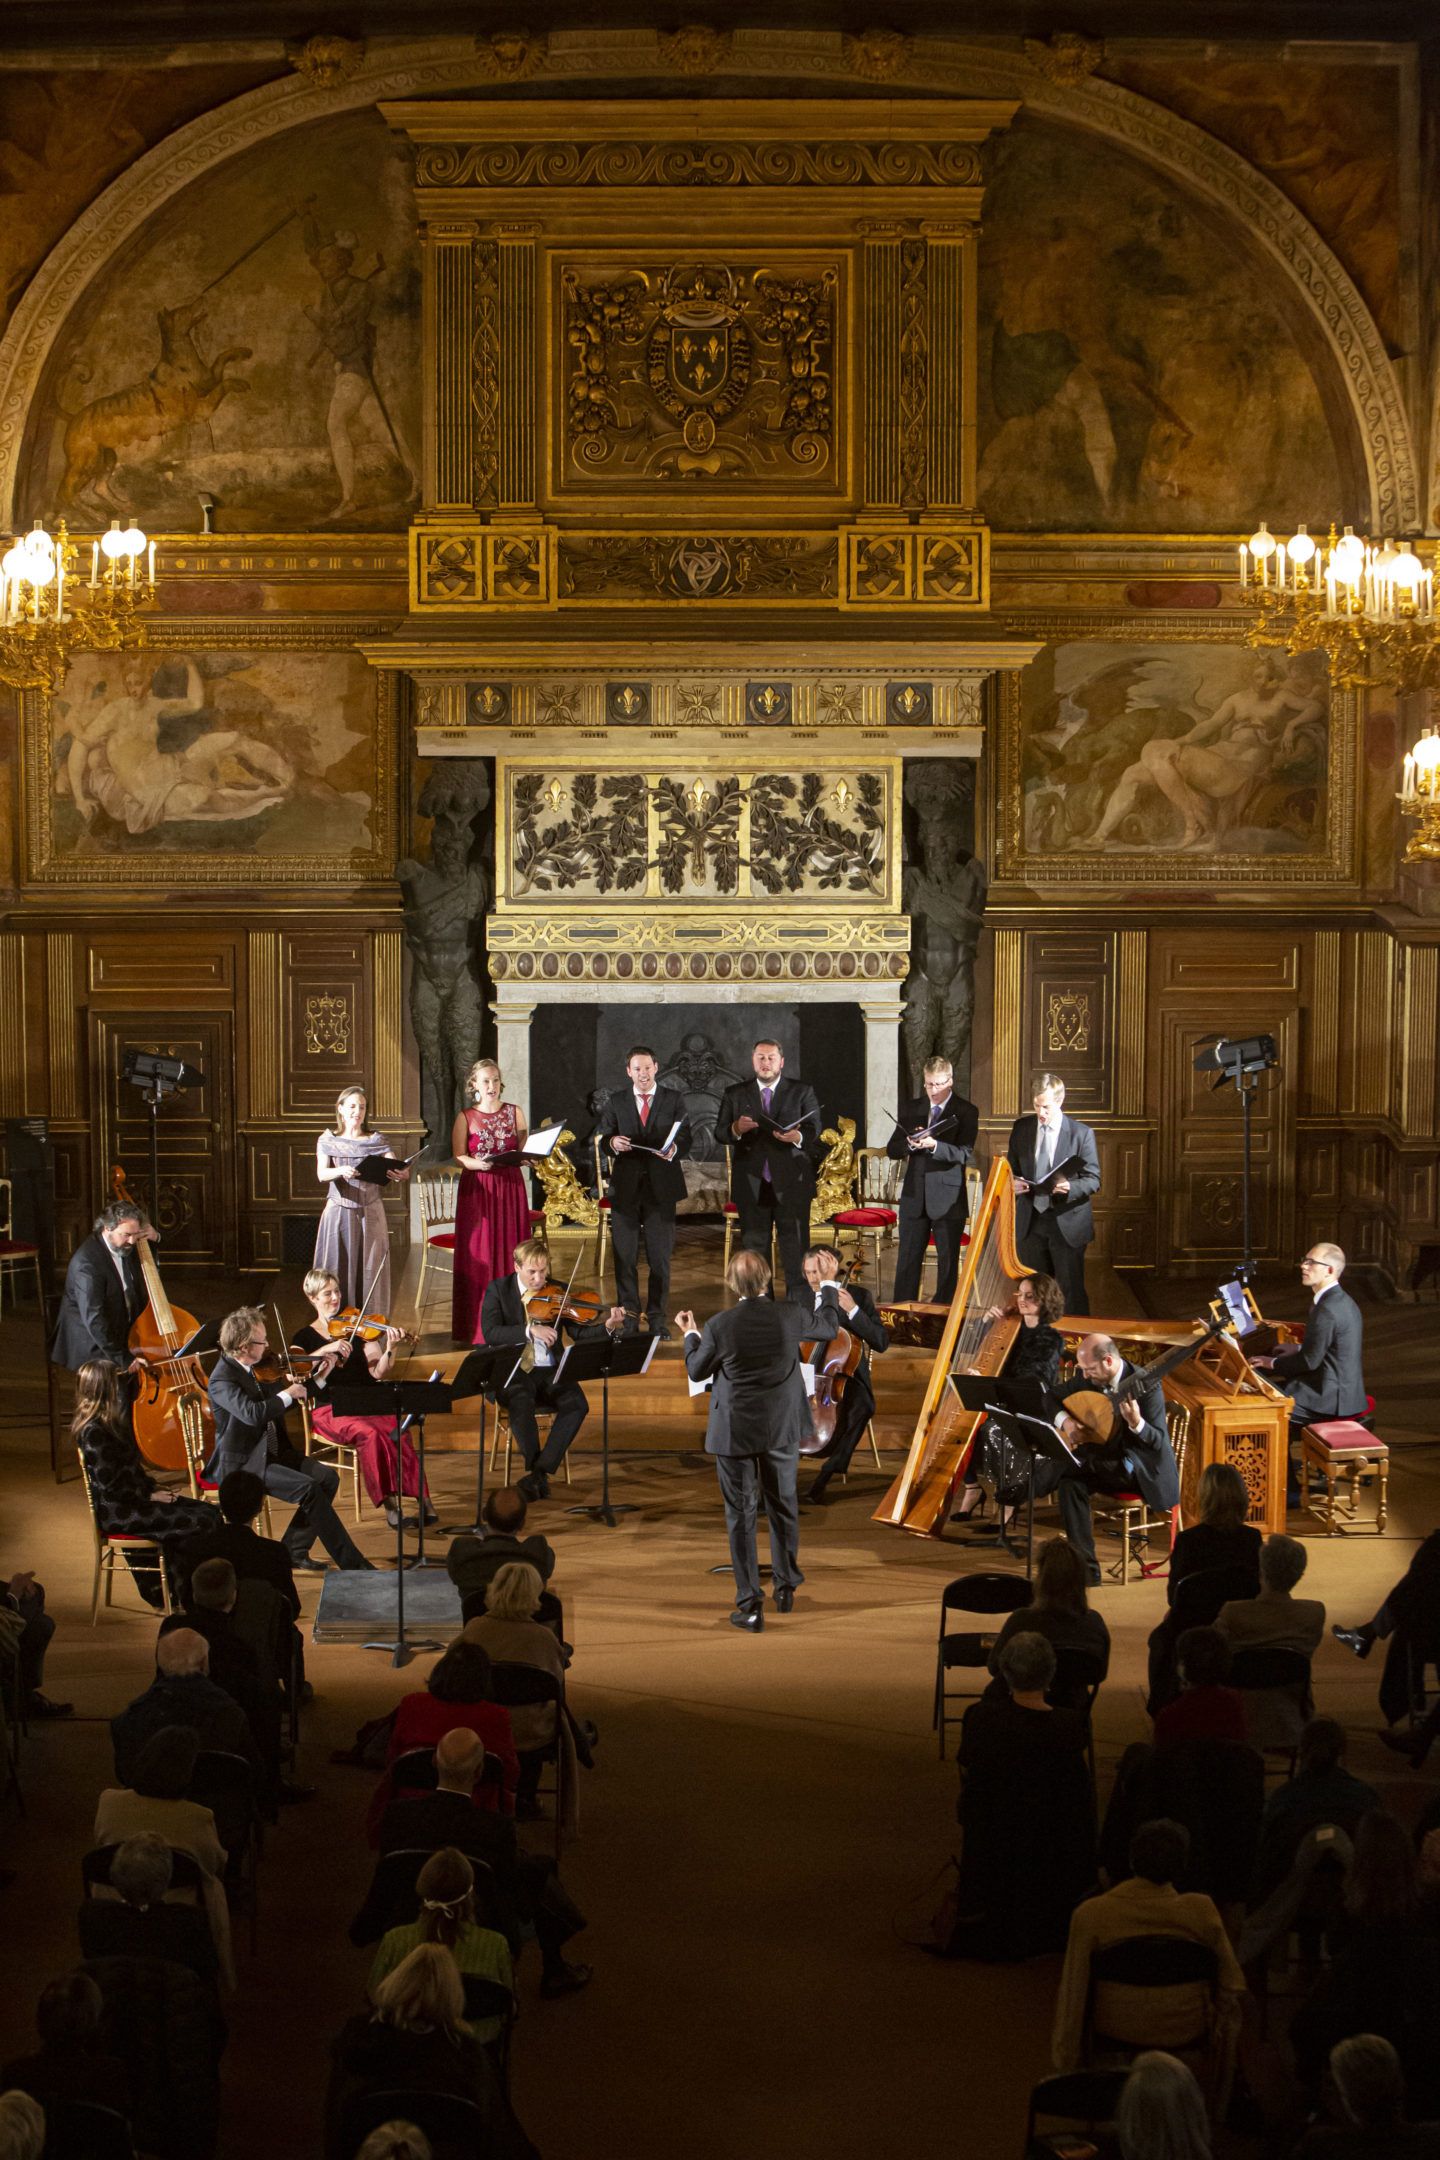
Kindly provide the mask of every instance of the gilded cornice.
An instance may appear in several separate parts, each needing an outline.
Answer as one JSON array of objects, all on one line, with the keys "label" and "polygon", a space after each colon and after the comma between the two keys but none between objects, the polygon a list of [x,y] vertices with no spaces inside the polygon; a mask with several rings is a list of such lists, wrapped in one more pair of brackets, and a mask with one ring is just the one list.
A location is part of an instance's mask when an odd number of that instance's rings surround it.
[{"label": "gilded cornice", "polygon": [[[1096,74],[1074,83],[1049,80],[1019,51],[922,36],[884,53],[890,80],[961,99],[1021,100],[1034,113],[1086,130],[1163,171],[1225,214],[1282,275],[1334,365],[1334,382],[1352,414],[1369,484],[1368,523],[1390,530],[1412,526],[1421,516],[1418,471],[1400,387],[1378,328],[1339,259],[1278,188],[1233,151],[1192,123]],[[295,75],[260,87],[182,127],[127,168],[78,219],[48,256],[16,308],[0,347],[0,523],[11,524],[26,419],[63,323],[95,278],[165,204],[216,167],[293,129],[387,100],[461,95],[496,80],[495,54],[478,54],[473,39],[455,37],[407,45],[373,42],[351,74],[327,88]],[[731,36],[724,63],[727,76],[755,81],[758,96],[779,76],[849,84],[874,77],[866,43],[824,31],[740,28]],[[586,29],[551,32],[543,51],[526,52],[528,79],[552,83],[644,79],[674,73],[655,30]],[[794,100],[783,106],[793,126]]]}]

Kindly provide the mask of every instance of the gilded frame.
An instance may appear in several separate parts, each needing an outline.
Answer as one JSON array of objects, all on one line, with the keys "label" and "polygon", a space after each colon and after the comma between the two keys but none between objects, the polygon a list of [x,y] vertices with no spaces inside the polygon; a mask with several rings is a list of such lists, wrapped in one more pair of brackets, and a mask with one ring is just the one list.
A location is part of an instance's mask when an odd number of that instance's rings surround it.
[{"label": "gilded frame", "polygon": [[[1087,887],[1276,887],[1353,886],[1359,884],[1358,758],[1361,750],[1357,694],[1331,686],[1326,769],[1326,811],[1323,844],[1313,852],[1290,854],[1193,854],[1177,851],[1098,853],[1036,851],[1025,847],[1022,781],[1023,671],[1005,677],[998,687],[996,784],[992,794],[990,849],[996,885]],[[1014,628],[1052,644],[1213,645],[1251,651],[1229,625],[1197,629],[1193,618],[1159,617],[1146,621],[1079,616],[1012,618]]]},{"label": "gilded frame", "polygon": [[171,618],[147,624],[146,652],[284,653],[333,654],[349,657],[369,675],[368,696],[372,844],[364,854],[329,860],[312,852],[265,855],[236,852],[162,852],[73,857],[56,853],[52,775],[53,737],[49,697],[41,691],[26,691],[21,696],[22,760],[22,814],[25,839],[24,881],[27,886],[115,890],[176,886],[221,888],[306,885],[348,889],[393,879],[397,834],[398,678],[387,671],[369,668],[357,648],[362,639],[376,635],[383,626],[331,620],[257,624],[229,620]]}]

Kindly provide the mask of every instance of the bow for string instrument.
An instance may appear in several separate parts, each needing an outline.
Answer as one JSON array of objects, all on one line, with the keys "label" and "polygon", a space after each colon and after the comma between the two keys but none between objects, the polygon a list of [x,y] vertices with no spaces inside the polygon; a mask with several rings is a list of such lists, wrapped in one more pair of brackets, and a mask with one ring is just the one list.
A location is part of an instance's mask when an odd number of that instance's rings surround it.
[{"label": "bow for string instrument", "polygon": [[1066,1414],[1086,1429],[1081,1445],[1102,1445],[1130,1431],[1120,1414],[1121,1402],[1139,1398],[1147,1389],[1190,1360],[1209,1341],[1229,1328],[1228,1314],[1213,1318],[1207,1327],[1184,1342],[1171,1347],[1158,1358],[1122,1379],[1113,1389],[1085,1388],[1066,1395],[1060,1404]]},{"label": "bow for string instrument", "polygon": [[[819,1351],[821,1360],[816,1366],[810,1407],[812,1431],[810,1437],[801,1439],[799,1451],[804,1456],[821,1456],[833,1445],[841,1399],[847,1382],[858,1370],[866,1349],[862,1339],[842,1327],[824,1344],[814,1340],[802,1341],[798,1352],[802,1362],[810,1365]],[[833,1280],[837,1287],[848,1287],[860,1267],[859,1260],[847,1262]]]},{"label": "bow for string instrument", "polygon": [[[133,1409],[133,1429],[140,1454],[159,1468],[186,1471],[189,1466],[180,1406],[188,1401],[198,1403],[206,1454],[213,1450],[215,1435],[205,1373],[198,1356],[179,1356],[182,1346],[200,1326],[195,1316],[168,1301],[150,1240],[142,1238],[138,1248],[147,1302],[131,1326],[127,1346],[144,1364]],[[137,1206],[127,1188],[123,1166],[114,1165],[110,1176],[115,1198],[129,1206]]]}]

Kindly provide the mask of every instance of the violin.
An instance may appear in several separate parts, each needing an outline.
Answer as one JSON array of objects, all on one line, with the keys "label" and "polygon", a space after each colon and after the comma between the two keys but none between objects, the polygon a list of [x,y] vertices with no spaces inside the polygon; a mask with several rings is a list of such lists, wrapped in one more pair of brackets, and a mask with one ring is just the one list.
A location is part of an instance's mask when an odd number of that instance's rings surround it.
[{"label": "violin", "polygon": [[[180,1405],[198,1401],[205,1452],[213,1450],[215,1435],[205,1373],[198,1356],[182,1357],[176,1353],[199,1327],[195,1316],[168,1302],[150,1241],[142,1239],[138,1251],[148,1301],[131,1326],[127,1347],[145,1363],[132,1413],[133,1428],[139,1453],[159,1468],[184,1471],[189,1467]],[[123,1166],[112,1166],[111,1181],[115,1197],[128,1205],[136,1205],[126,1186]]]},{"label": "violin", "polygon": [[[350,1340],[366,1344],[377,1342],[384,1336],[390,1324],[384,1314],[379,1312],[363,1313],[358,1307],[352,1306],[344,1309],[323,1323],[332,1341]],[[396,1347],[414,1347],[419,1340],[415,1331],[400,1330]]]},{"label": "violin", "polygon": [[600,1292],[589,1290],[577,1291],[553,1277],[537,1290],[523,1294],[527,1324],[556,1325],[563,1319],[580,1324],[590,1324],[597,1320],[603,1310],[607,1310]]}]

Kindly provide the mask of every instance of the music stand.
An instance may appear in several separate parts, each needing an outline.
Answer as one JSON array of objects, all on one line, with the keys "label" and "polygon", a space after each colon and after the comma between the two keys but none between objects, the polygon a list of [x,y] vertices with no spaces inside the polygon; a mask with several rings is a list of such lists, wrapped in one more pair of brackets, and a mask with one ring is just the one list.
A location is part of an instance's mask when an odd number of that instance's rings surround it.
[{"label": "music stand", "polygon": [[1050,1393],[1038,1379],[1009,1379],[954,1373],[949,1378],[966,1410],[993,1419],[1004,1435],[1029,1457],[1027,1508],[1026,1580],[1034,1581],[1034,1529],[1035,1467],[1041,1458],[1077,1468],[1080,1460],[1061,1438],[1046,1411]]},{"label": "music stand", "polygon": [[610,1468],[608,1390],[611,1378],[645,1374],[661,1338],[657,1334],[612,1337],[607,1334],[604,1338],[569,1343],[556,1373],[556,1383],[566,1372],[577,1384],[598,1377],[602,1385],[602,1496],[599,1504],[578,1504],[568,1507],[566,1513],[580,1513],[615,1528],[619,1514],[640,1511],[634,1503],[611,1503],[609,1481]]},{"label": "music stand", "polygon": [[478,1345],[466,1354],[450,1385],[454,1403],[480,1397],[480,1414],[474,1520],[466,1523],[441,1525],[442,1533],[452,1536],[464,1534],[483,1535],[487,1403],[496,1400],[496,1383],[508,1376],[524,1346],[507,1345]]},{"label": "music stand", "polygon": [[[423,1565],[423,1420],[429,1414],[446,1414],[452,1406],[452,1389],[446,1384],[429,1381],[380,1380],[367,1382],[362,1386],[338,1387],[326,1390],[327,1405],[346,1416],[377,1417],[382,1401],[394,1424],[397,1485],[400,1481],[400,1441],[407,1418],[422,1427],[420,1456],[422,1489],[419,1554],[414,1565]],[[362,1647],[390,1651],[392,1666],[403,1667],[415,1651],[442,1649],[440,1642],[429,1639],[406,1643],[404,1613],[404,1579],[408,1563],[404,1548],[404,1518],[401,1495],[397,1490],[396,1525],[396,1635],[394,1641],[370,1641]]]}]

